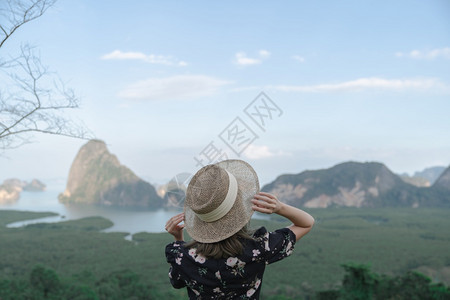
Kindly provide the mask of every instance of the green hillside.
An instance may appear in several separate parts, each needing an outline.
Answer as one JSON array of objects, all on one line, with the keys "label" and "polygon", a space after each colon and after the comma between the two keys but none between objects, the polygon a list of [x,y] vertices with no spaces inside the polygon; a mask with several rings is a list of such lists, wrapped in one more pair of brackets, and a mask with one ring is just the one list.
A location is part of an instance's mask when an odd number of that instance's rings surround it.
[{"label": "green hillside", "polygon": [[[337,208],[333,209],[314,209],[309,211],[316,219],[316,224],[312,232],[299,242],[292,257],[267,267],[263,283],[262,299],[299,299],[303,296],[313,295],[318,291],[333,289],[341,284],[345,271],[341,265],[349,263],[369,264],[373,272],[394,276],[401,276],[412,270],[419,271],[434,280],[450,285],[450,235],[448,231],[450,227],[449,210],[441,209],[350,209]],[[103,218],[97,217],[59,223],[30,225],[24,228],[6,228],[4,224],[34,217],[42,217],[43,213],[0,211],[0,234],[1,238],[0,255],[0,283],[13,280],[24,284],[30,280],[30,275],[37,265],[44,266],[36,270],[45,273],[48,268],[59,276],[60,284],[70,285],[74,289],[85,287],[95,291],[120,289],[121,276],[128,276],[148,294],[150,299],[185,299],[185,291],[172,289],[167,278],[168,267],[164,257],[164,247],[172,239],[167,233],[155,234],[143,233],[135,234],[132,241],[124,240],[126,233],[99,233],[101,229],[111,226],[111,222]],[[275,220],[270,221],[252,220],[252,227],[265,226],[271,230],[289,224]]]}]

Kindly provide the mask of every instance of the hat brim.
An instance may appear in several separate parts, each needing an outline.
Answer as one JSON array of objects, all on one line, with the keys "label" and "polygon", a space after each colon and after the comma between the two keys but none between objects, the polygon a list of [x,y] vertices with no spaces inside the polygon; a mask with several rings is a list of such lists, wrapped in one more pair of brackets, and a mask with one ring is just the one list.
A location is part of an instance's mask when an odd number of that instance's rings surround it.
[{"label": "hat brim", "polygon": [[252,167],[247,163],[241,160],[226,160],[215,164],[231,173],[236,178],[238,185],[238,195],[231,209],[225,216],[218,220],[213,222],[206,222],[197,217],[194,211],[185,205],[184,209],[185,217],[185,227],[189,235],[196,241],[204,243],[211,243],[218,242],[232,236],[244,227],[250,220],[253,213],[251,200],[255,194],[259,192],[259,181],[256,173]]}]

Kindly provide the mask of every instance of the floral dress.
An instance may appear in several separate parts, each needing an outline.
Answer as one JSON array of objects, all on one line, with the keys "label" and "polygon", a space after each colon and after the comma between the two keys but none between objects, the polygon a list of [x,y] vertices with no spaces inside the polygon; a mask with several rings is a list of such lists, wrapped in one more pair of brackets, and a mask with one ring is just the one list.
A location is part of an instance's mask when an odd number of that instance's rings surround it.
[{"label": "floral dress", "polygon": [[292,253],[296,239],[295,234],[288,228],[279,229],[274,232],[269,232],[262,226],[253,234],[254,240],[245,240],[244,253],[238,256],[221,259],[208,259],[197,253],[195,248],[185,248],[183,240],[166,245],[165,255],[170,266],[169,276],[171,284],[176,288],[187,287],[189,299],[259,299],[264,270],[266,265],[280,260],[288,256]]}]

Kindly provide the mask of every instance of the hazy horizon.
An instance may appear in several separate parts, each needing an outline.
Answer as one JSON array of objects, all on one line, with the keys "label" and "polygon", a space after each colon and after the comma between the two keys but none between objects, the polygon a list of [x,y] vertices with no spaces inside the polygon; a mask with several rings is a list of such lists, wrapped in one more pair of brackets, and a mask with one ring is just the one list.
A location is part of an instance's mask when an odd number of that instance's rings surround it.
[{"label": "hazy horizon", "polygon": [[[165,181],[182,172],[194,173],[199,167],[196,161],[207,148],[219,150],[230,158],[241,158],[253,165],[264,185],[280,174],[327,168],[346,161],[380,161],[396,174],[413,173],[431,166],[450,166],[450,72],[450,2],[437,0],[428,1],[365,2],[353,1],[319,3],[306,1],[270,2],[152,2],[68,1],[60,0],[41,17],[19,28],[1,50],[2,57],[13,56],[26,41],[37,46],[43,63],[58,74],[81,98],[81,109],[66,112],[69,118],[80,120],[100,139],[107,143],[109,151],[140,177],[152,183]],[[76,153],[86,141],[42,134],[34,137],[35,142],[0,153],[0,179],[66,178]],[[230,137],[232,128],[246,130],[247,135],[240,140]],[[263,102],[259,96],[262,91],[267,96]]]},{"label": "hazy horizon", "polygon": [[[0,185],[4,180],[16,178],[25,181],[29,182],[36,178],[48,186],[55,188],[65,188],[68,178],[68,174],[67,176],[43,177],[27,177],[23,178],[13,177],[0,177]],[[180,172],[169,178],[158,177],[157,175],[149,176],[145,176],[139,177],[142,179],[150,183],[156,187],[166,184],[177,176],[184,173],[194,174],[187,172]],[[314,169],[306,169],[293,173],[283,172],[285,173],[276,174],[271,178],[259,178],[261,187],[274,181],[277,177],[281,175],[292,174],[298,174],[305,171],[312,171],[322,169],[329,169],[337,164],[322,168]],[[400,173],[396,172],[388,167],[391,171],[397,175],[407,175],[413,177],[416,173],[421,172],[427,169],[438,167],[446,168],[450,166],[445,166],[443,165],[439,166],[430,166],[420,170],[416,170],[411,173]],[[336,164],[344,163],[350,161],[344,161]],[[364,161],[359,163],[365,163]],[[382,163],[381,161],[376,163]]]}]

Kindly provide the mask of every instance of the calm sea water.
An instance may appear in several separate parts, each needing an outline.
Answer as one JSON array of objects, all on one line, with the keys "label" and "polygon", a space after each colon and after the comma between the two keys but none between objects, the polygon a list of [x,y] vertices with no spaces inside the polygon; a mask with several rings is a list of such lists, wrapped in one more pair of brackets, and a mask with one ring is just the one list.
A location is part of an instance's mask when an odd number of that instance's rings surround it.
[{"label": "calm sea water", "polygon": [[[106,232],[126,232],[132,234],[139,232],[165,232],[164,227],[167,220],[176,214],[182,212],[182,208],[162,209],[148,211],[136,210],[122,209],[107,207],[81,205],[67,205],[59,203],[57,197],[64,189],[64,187],[58,186],[48,186],[46,191],[40,192],[22,192],[20,198],[15,204],[7,205],[0,205],[0,210],[14,210],[40,212],[53,212],[58,214],[58,216],[22,221],[8,224],[8,227],[19,227],[30,224],[47,222],[48,223],[79,219],[92,216],[101,216],[110,220],[115,224],[113,226],[104,230]],[[264,215],[255,213],[253,218],[268,218]]]}]

